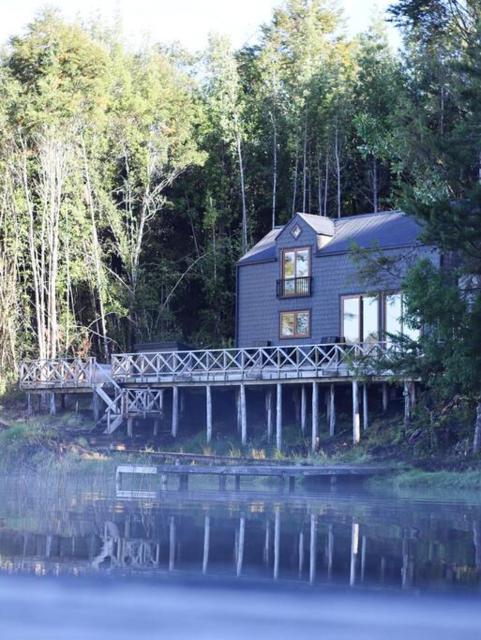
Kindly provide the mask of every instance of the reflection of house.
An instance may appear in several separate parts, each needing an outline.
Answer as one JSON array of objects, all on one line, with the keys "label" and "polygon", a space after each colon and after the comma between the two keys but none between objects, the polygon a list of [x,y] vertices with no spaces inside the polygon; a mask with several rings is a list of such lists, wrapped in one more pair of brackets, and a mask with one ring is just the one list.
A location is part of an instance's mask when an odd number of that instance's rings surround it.
[{"label": "reflection of house", "polygon": [[[419,242],[420,227],[413,219],[398,211],[346,217],[334,220],[322,216],[298,213],[284,226],[273,229],[242,257],[237,266],[237,293],[236,340],[239,347],[251,346],[343,342],[365,342],[384,339],[388,335],[408,330],[402,324],[402,300],[400,289],[403,274],[415,258],[426,256],[437,262],[439,256],[432,248],[424,246]],[[379,251],[387,256],[396,257],[396,273],[384,273],[382,283],[361,281],[353,256],[354,247]]]}]

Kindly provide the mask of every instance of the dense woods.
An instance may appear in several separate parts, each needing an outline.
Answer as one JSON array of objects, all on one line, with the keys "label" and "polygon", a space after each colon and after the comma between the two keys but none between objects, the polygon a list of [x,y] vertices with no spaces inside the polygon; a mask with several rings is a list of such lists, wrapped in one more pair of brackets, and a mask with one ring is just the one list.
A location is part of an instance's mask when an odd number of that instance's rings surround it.
[{"label": "dense woods", "polygon": [[422,264],[410,274],[407,285],[413,319],[431,325],[421,344],[427,357],[402,364],[431,382],[441,398],[477,398],[480,390],[481,300],[478,287],[481,274],[481,8],[478,1],[397,0],[388,14],[402,32],[403,44],[399,52],[391,50],[382,19],[375,20],[367,32],[354,38],[347,35],[340,11],[324,0],[287,0],[261,29],[257,43],[235,51],[225,37],[213,34],[206,50],[196,55],[160,44],[132,51],[117,30],[92,24],[70,24],[54,11],[43,12],[3,47],[0,68],[0,369],[5,384],[21,357],[94,356],[102,358],[142,341],[178,339],[200,346],[223,346],[232,343],[236,259],[274,225],[284,223],[296,209],[333,217],[401,207],[425,223],[426,236],[461,266],[449,275]]}]

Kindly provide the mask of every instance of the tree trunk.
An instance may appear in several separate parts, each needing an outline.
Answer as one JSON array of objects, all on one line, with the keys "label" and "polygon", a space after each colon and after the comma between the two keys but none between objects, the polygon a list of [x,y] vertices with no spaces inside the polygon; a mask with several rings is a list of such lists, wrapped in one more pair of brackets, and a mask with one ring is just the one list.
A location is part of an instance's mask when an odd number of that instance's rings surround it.
[{"label": "tree trunk", "polygon": [[273,171],[272,194],[272,228],[274,228],[276,224],[276,203],[277,181],[277,127],[276,122],[274,116],[271,111],[270,115],[272,123],[273,139]]},{"label": "tree trunk", "polygon": [[298,150],[298,146],[296,146],[296,152],[294,172],[293,185],[292,211],[292,215],[296,214],[297,196],[297,191],[298,171],[299,155]]},{"label": "tree trunk", "polygon": [[307,136],[308,130],[307,115],[307,111],[305,115],[304,132],[303,155],[303,179],[302,210],[303,213],[306,212],[306,200],[307,178]]},{"label": "tree trunk", "polygon": [[341,174],[340,161],[339,138],[338,125],[336,122],[335,133],[335,153],[336,173],[337,185],[336,183],[337,195],[337,217],[340,218],[341,216]]},{"label": "tree trunk", "polygon": [[246,199],[245,188],[244,171],[241,138],[239,133],[237,133],[236,138],[237,151],[238,155],[239,169],[242,207],[242,251],[244,254],[247,250],[248,242],[248,229],[247,214]]},{"label": "tree trunk", "polygon": [[374,156],[372,159],[372,176],[373,198],[373,209],[374,213],[378,213],[378,176],[377,161]]}]

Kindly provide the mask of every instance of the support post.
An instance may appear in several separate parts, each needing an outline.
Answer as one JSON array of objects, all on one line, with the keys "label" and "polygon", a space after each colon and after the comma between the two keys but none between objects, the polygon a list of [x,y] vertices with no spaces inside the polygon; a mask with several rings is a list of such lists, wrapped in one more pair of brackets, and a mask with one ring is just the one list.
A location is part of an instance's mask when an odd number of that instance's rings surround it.
[{"label": "support post", "polygon": [[331,523],[328,527],[328,545],[327,554],[328,558],[327,563],[327,576],[329,581],[331,580],[332,576],[333,563],[334,553],[334,537],[333,526]]},{"label": "support post", "polygon": [[317,448],[318,430],[318,399],[319,391],[317,382],[312,382],[312,427],[311,444],[311,448],[312,452],[315,452]]},{"label": "support post", "polygon": [[302,385],[301,390],[301,431],[304,436],[306,429],[307,413],[307,405],[306,390],[305,385]]},{"label": "support post", "polygon": [[298,576],[300,580],[302,577],[303,570],[304,566],[304,532],[300,531],[299,535],[298,546]]},{"label": "support post", "polygon": [[354,586],[356,581],[356,570],[357,560],[359,545],[359,524],[355,522],[352,523],[351,538],[351,549],[350,572],[350,587]]},{"label": "support post", "polygon": [[67,403],[66,401],[67,395],[65,394],[61,394],[60,397],[60,402],[61,410],[64,411],[65,411],[67,407]]},{"label": "support post", "polygon": [[237,431],[240,435],[241,431],[241,413],[240,392],[240,388],[236,390],[235,398],[236,400],[236,421]]},{"label": "support post", "polygon": [[33,415],[32,395],[31,393],[27,393],[27,414],[29,417]]},{"label": "support post", "polygon": [[202,573],[205,575],[207,572],[209,556],[210,538],[210,516],[205,514],[204,523],[204,535],[203,556]]},{"label": "support post", "polygon": [[130,438],[134,437],[133,436],[133,416],[132,418],[131,416],[127,418],[127,436]]},{"label": "support post", "polygon": [[389,403],[389,390],[388,385],[386,382],[382,383],[382,409],[384,413],[387,412]]},{"label": "support post", "polygon": [[269,565],[270,557],[270,521],[266,520],[263,555],[264,564],[267,566]]},{"label": "support post", "polygon": [[55,416],[56,414],[56,400],[55,393],[51,392],[50,395],[49,412],[51,416]]},{"label": "support post", "polygon": [[266,406],[267,435],[267,440],[269,444],[272,440],[273,424],[273,414],[272,393],[272,389],[269,387],[266,392],[265,400]]},{"label": "support post", "polygon": [[210,443],[212,438],[212,397],[211,386],[207,384],[206,389],[206,437],[207,443]]},{"label": "support post", "polygon": [[353,415],[353,443],[357,445],[360,441],[360,422],[359,405],[358,382],[357,380],[352,380],[352,393]]},{"label": "support post", "polygon": [[277,580],[279,575],[280,555],[280,510],[277,508],[275,512],[274,529],[274,563],[273,576],[274,580]]},{"label": "support post", "polygon": [[240,388],[240,398],[241,420],[241,441],[243,446],[245,446],[247,442],[247,417],[246,396],[246,392],[245,385],[241,383]]},{"label": "support post", "polygon": [[176,535],[176,529],[175,520],[174,516],[171,515],[169,525],[169,571],[173,571],[175,564],[175,557]]},{"label": "support post", "polygon": [[329,400],[330,409],[329,414],[329,434],[332,438],[335,434],[336,420],[335,393],[335,385],[331,383],[330,387]]},{"label": "support post", "polygon": [[364,383],[363,386],[363,431],[366,431],[368,428],[368,387],[367,383]]},{"label": "support post", "polygon": [[237,577],[241,577],[243,562],[244,551],[245,529],[245,516],[240,516],[239,526],[238,541],[237,552],[236,573]]},{"label": "support post", "polygon": [[310,554],[309,579],[310,585],[314,584],[316,573],[317,546],[317,523],[315,514],[311,514],[310,519]]},{"label": "support post", "polygon": [[93,417],[95,422],[97,423],[100,419],[100,398],[96,391],[95,387],[93,390],[92,401]]},{"label": "support post", "polygon": [[276,448],[280,451],[282,448],[282,384],[277,382],[276,387]]},{"label": "support post", "polygon": [[178,412],[179,408],[178,401],[178,387],[174,386],[172,389],[172,418],[171,433],[173,438],[176,438],[178,433]]},{"label": "support post", "polygon": [[158,418],[155,418],[154,423],[154,429],[153,434],[154,436],[158,436],[161,423],[163,416],[164,391],[163,389],[159,391],[159,414]]}]

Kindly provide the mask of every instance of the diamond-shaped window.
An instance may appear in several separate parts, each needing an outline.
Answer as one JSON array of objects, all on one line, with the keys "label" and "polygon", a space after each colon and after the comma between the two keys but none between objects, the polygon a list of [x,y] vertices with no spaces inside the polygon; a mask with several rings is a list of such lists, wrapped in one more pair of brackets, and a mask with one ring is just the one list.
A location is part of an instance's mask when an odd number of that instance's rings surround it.
[{"label": "diamond-shaped window", "polygon": [[299,225],[297,224],[296,224],[291,231],[291,235],[297,240],[301,234],[302,231]]}]

